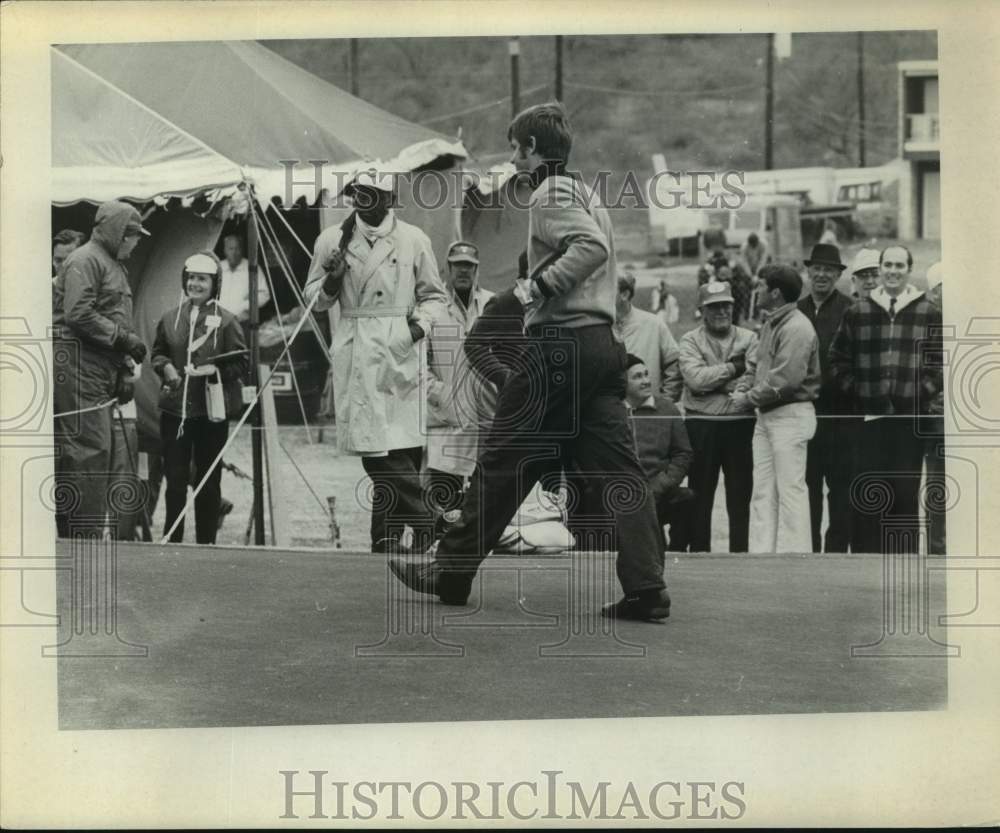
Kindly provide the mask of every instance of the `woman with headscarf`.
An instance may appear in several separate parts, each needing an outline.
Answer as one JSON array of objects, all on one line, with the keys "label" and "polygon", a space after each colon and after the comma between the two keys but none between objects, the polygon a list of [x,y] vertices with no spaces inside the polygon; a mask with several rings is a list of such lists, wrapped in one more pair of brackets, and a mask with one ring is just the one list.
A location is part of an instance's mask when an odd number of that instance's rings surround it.
[{"label": "woman with headscarf", "polygon": [[[225,445],[228,433],[227,412],[239,410],[240,380],[246,371],[247,353],[242,329],[235,316],[218,303],[222,270],[218,259],[212,252],[199,252],[186,259],[181,276],[182,296],[180,305],[164,314],[158,324],[152,354],[152,366],[163,381],[159,401],[165,477],[167,482],[165,532],[169,530],[185,507],[192,459],[197,483],[201,482]],[[221,468],[216,465],[194,502],[197,543],[214,545],[218,524]],[[182,521],[169,538],[173,542],[183,541],[184,525]]]}]

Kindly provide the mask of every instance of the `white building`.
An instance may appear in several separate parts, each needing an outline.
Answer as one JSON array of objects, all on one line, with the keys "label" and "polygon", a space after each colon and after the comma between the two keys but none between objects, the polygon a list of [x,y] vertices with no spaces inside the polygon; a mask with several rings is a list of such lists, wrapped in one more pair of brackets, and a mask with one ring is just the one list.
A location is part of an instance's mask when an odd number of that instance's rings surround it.
[{"label": "white building", "polygon": [[904,163],[901,173],[899,188],[899,236],[903,239],[931,238],[938,239],[941,235],[940,200],[940,154],[938,62],[925,61],[906,61],[898,63],[899,93],[899,120],[900,154]]}]

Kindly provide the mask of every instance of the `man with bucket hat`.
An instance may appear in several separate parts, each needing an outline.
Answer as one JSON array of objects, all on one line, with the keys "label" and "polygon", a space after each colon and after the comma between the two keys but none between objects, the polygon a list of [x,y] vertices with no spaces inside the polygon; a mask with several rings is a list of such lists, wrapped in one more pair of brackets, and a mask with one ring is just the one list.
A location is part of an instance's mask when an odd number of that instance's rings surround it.
[{"label": "man with bucket hat", "polygon": [[852,301],[867,299],[878,286],[880,273],[879,260],[879,253],[876,249],[863,248],[855,255],[850,271],[853,288],[851,296]]},{"label": "man with bucket hat", "polygon": [[[816,244],[805,263],[809,278],[809,291],[798,302],[798,308],[812,323],[819,341],[819,356],[822,380],[818,397],[814,403],[816,414],[816,429],[813,438],[809,441],[806,472],[811,520],[811,540],[813,552],[847,552],[851,537],[850,483],[852,478],[851,452],[852,444],[850,430],[854,421],[848,417],[850,404],[834,383],[829,368],[828,351],[844,313],[851,306],[852,300],[834,287],[846,266],[841,260],[839,248],[828,244]],[[827,488],[828,525],[824,539],[821,535],[823,508],[824,481]]]},{"label": "man with bucket hat", "polygon": [[750,503],[753,486],[752,440],[756,423],[751,405],[737,409],[730,396],[747,370],[747,355],[757,348],[757,335],[732,323],[734,299],[728,282],[711,281],[699,287],[700,326],[681,337],[679,344],[679,362],[684,384],[681,400],[686,418],[685,423],[694,453],[688,473],[688,485],[696,493],[690,530],[690,548],[692,552],[712,551],[711,517],[720,471],[724,474],[729,531],[728,551],[744,553],[748,550]]},{"label": "man with bucket hat", "polygon": [[319,295],[314,308],[321,311],[340,303],[341,318],[331,340],[338,451],[359,456],[372,482],[371,546],[373,553],[399,550],[405,525],[415,530],[414,548],[421,549],[430,543],[434,519],[425,503],[419,476],[425,440],[422,418],[419,342],[430,332],[432,322],[442,313],[447,297],[429,239],[422,230],[399,219],[394,212],[394,175],[377,167],[358,172],[343,192],[353,201],[354,209],[342,224],[325,229],[317,238],[305,289],[307,302]]}]

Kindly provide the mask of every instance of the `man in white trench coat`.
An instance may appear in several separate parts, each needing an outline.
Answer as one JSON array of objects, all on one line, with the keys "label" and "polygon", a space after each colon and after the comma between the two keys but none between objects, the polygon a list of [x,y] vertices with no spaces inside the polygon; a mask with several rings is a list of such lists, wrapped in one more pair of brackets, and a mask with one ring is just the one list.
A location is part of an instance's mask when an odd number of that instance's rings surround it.
[{"label": "man in white trench coat", "polygon": [[393,175],[372,170],[360,172],[344,190],[356,208],[343,224],[325,229],[317,238],[305,290],[308,302],[318,294],[315,309],[326,310],[339,301],[342,316],[331,341],[338,449],[343,453],[359,455],[372,483],[371,552],[396,551],[405,525],[414,529],[414,549],[424,549],[430,542],[433,518],[421,488],[420,469],[425,441],[422,421],[419,343],[429,332],[433,321],[443,313],[447,299],[429,239],[423,231],[398,219],[392,209]]}]

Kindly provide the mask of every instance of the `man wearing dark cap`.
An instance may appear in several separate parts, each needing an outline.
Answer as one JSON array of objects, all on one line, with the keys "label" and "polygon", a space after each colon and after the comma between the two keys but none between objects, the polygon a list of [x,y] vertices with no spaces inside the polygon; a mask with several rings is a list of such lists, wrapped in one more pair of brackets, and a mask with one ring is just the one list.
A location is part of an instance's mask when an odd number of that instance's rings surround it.
[{"label": "man wearing dark cap", "polygon": [[[851,538],[850,482],[852,478],[853,420],[850,416],[850,404],[839,391],[830,374],[828,352],[844,313],[852,304],[852,300],[834,287],[847,264],[841,262],[839,249],[834,245],[816,244],[805,263],[809,276],[809,292],[798,301],[798,308],[811,322],[818,337],[822,382],[815,405],[817,421],[815,435],[809,443],[806,476],[809,494],[812,552],[847,552]],[[823,512],[824,480],[827,488],[828,524],[824,541],[820,534]]]},{"label": "man wearing dark cap", "polygon": [[747,357],[757,345],[757,334],[733,324],[733,297],[729,283],[713,281],[699,287],[699,308],[702,314],[702,325],[686,334],[680,340],[680,367],[684,383],[682,399],[694,456],[689,473],[689,484],[696,496],[692,517],[690,548],[692,552],[712,551],[712,513],[720,472],[724,475],[725,496],[728,518],[728,552],[747,552],[748,546],[750,503],[753,485],[752,441],[754,430],[753,408],[748,403],[739,409],[730,396],[747,370]]},{"label": "man wearing dark cap", "polygon": [[757,421],[753,441],[754,481],[751,507],[750,552],[808,552],[811,543],[809,499],[805,478],[808,442],[817,428],[813,402],[818,394],[821,377],[817,336],[810,322],[796,306],[802,291],[802,280],[796,269],[786,265],[770,265],[761,269],[757,305],[764,315],[759,344],[750,361],[754,380],[743,380],[733,398],[738,408],[748,403],[757,409]]},{"label": "man wearing dark cap", "polygon": [[618,294],[616,300],[616,315],[615,330],[624,343],[628,352],[642,359],[649,372],[658,393],[666,394],[673,402],[679,401],[682,385],[678,364],[678,346],[668,326],[661,318],[650,312],[635,307],[633,303],[636,286],[635,277],[629,273],[618,279]]},{"label": "man wearing dark cap", "polygon": [[57,504],[57,533],[62,537],[87,529],[92,533],[102,531],[107,507],[107,485],[110,474],[113,430],[111,402],[131,400],[130,386],[124,381],[131,373],[126,360],[141,364],[147,355],[147,347],[133,330],[131,293],[125,262],[146,232],[137,209],[125,203],[114,201],[99,206],[90,240],[69,254],[59,269],[53,285],[53,350]]},{"label": "man wearing dark cap", "polygon": [[442,314],[433,322],[428,340],[426,392],[427,410],[427,470],[429,495],[440,513],[445,513],[460,506],[466,478],[472,474],[478,454],[479,426],[484,395],[482,382],[470,368],[463,350],[466,338],[494,294],[478,286],[478,248],[469,242],[458,241],[450,246],[447,254],[448,272],[448,301]]},{"label": "man wearing dark cap", "polygon": [[393,207],[395,186],[393,173],[376,169],[360,171],[344,191],[353,200],[354,210],[342,224],[325,229],[317,239],[304,293],[308,301],[319,295],[314,308],[325,311],[339,301],[342,316],[332,339],[333,384],[335,395],[338,450],[361,457],[363,467],[372,481],[371,552],[398,551],[403,545],[406,525],[415,531],[414,546],[423,551],[430,542],[434,519],[425,502],[420,476],[425,440],[422,403],[420,342],[429,333],[434,319],[442,313],[447,298],[429,238],[422,230],[397,218]]}]

